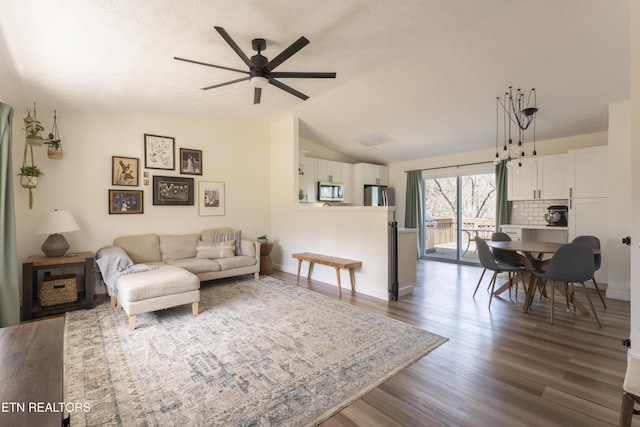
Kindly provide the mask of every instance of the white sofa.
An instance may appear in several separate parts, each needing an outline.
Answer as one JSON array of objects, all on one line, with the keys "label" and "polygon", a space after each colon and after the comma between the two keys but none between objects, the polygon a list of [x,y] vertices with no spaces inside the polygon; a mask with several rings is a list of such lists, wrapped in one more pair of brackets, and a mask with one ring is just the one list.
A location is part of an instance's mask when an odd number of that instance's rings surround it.
[{"label": "white sofa", "polygon": [[122,236],[114,239],[115,251],[107,247],[98,251],[97,260],[107,287],[112,306],[121,306],[129,317],[129,329],[135,329],[136,314],[153,311],[185,304],[192,304],[193,315],[198,315],[199,290],[200,282],[221,278],[252,274],[259,280],[260,258],[260,242],[241,239],[241,232],[227,228],[205,230],[198,234],[168,235],[149,234]]},{"label": "white sofa", "polygon": [[[207,229],[199,233],[178,235],[148,234],[116,237],[113,244],[125,250],[135,264],[142,263],[152,265],[173,265],[184,269],[196,275],[201,282],[211,280],[248,274],[254,274],[256,280],[259,280],[260,260],[260,242],[241,238],[241,231],[228,228]],[[207,248],[199,245],[227,242],[231,240],[235,240],[235,246],[232,254],[225,254],[223,249],[219,254],[231,256],[208,258]]]}]

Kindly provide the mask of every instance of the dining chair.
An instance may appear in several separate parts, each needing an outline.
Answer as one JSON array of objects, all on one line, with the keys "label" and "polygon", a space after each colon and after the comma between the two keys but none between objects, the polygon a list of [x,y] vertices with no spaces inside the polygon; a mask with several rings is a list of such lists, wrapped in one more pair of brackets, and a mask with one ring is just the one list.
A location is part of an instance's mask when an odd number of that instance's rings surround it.
[{"label": "dining chair", "polygon": [[[500,263],[507,264],[524,268],[525,264],[526,257],[523,256],[513,251],[504,250],[504,249],[493,248],[492,250],[495,260]],[[507,234],[503,232],[494,232],[491,236],[491,241],[512,241],[511,237]],[[518,297],[518,287],[516,282],[516,301]],[[523,285],[526,294],[526,282],[523,281]]]},{"label": "dining chair", "polygon": [[[573,286],[571,293],[569,290],[569,284],[581,283],[590,306],[599,327],[601,327],[600,321],[594,306],[584,282],[593,278],[594,266],[593,250],[586,245],[569,243],[562,246],[555,252],[550,261],[546,271],[537,270],[532,272],[539,278],[544,281],[544,286],[549,281],[563,283],[567,308],[574,297]],[[555,286],[551,293],[551,324],[553,324],[554,318],[554,307],[555,303],[554,299],[555,291]]]},{"label": "dining chair", "polygon": [[[593,236],[586,235],[582,235],[575,238],[571,243],[579,244],[583,244],[595,249],[601,249],[600,241],[597,237]],[[601,253],[596,253],[598,254],[593,254],[594,260],[594,271],[598,271],[601,266]],[[594,276],[591,279],[597,291],[603,305],[606,310],[606,306],[602,292],[601,292]]]},{"label": "dining chair", "polygon": [[498,274],[504,272],[508,272],[509,282],[509,292],[511,297],[511,287],[515,276],[520,273],[523,282],[524,284],[524,271],[523,267],[513,265],[500,262],[495,259],[494,255],[485,240],[476,235],[475,242],[480,262],[484,269],[473,294],[474,299],[484,274],[487,270],[494,271],[490,283],[491,288],[490,293],[489,308],[490,308],[495,288],[496,279]]}]

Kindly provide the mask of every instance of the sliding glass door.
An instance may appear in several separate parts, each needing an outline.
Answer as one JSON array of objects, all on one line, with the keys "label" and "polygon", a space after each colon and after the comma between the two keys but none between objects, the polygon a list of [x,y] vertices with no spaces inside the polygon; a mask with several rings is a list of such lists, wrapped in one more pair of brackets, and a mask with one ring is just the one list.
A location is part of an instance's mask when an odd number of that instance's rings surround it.
[{"label": "sliding glass door", "polygon": [[468,263],[478,263],[474,239],[478,236],[484,239],[489,239],[495,230],[495,211],[496,207],[495,190],[495,173],[478,173],[473,174],[425,178],[425,257],[429,259]]}]

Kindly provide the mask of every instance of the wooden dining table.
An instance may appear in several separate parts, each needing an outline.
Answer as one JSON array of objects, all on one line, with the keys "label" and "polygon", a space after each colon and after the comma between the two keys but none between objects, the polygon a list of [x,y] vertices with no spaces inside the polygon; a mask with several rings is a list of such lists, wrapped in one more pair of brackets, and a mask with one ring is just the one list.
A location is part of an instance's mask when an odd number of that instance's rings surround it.
[{"label": "wooden dining table", "polygon": [[[545,256],[546,255],[555,253],[558,249],[567,243],[535,241],[487,241],[488,246],[494,249],[500,249],[520,253],[524,255],[529,262],[525,262],[525,270],[530,273],[529,285],[526,290],[526,296],[522,311],[527,312],[531,305],[535,291],[535,285],[536,277],[532,271],[540,270]],[[573,295],[570,295],[570,301],[582,314],[589,314],[589,310],[584,307]],[[509,281],[502,286],[502,287],[495,291],[494,295],[501,293],[509,288]],[[565,288],[554,282],[555,289],[565,296]],[[599,249],[593,248],[594,254],[601,253]]]}]

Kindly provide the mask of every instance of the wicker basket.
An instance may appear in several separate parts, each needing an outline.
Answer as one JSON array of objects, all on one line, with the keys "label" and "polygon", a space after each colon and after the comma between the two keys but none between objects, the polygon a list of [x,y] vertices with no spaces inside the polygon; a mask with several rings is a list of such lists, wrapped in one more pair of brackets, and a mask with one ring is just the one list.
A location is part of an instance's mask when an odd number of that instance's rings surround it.
[{"label": "wicker basket", "polygon": [[76,274],[71,274],[69,275],[45,276],[40,288],[40,303],[42,307],[77,301],[77,291]]}]

